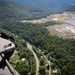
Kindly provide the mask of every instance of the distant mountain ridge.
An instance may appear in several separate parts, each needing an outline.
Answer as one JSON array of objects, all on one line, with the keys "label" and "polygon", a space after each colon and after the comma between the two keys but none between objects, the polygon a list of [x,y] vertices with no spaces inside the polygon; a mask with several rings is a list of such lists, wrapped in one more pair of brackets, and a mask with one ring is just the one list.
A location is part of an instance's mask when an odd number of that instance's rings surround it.
[{"label": "distant mountain ridge", "polygon": [[49,6],[51,4],[60,4],[60,5],[64,3],[75,3],[75,0],[14,0],[12,1],[19,2],[28,2],[40,4],[47,5]]},{"label": "distant mountain ridge", "polygon": [[32,3],[41,4],[46,6],[50,8],[51,9],[52,7],[53,10],[58,8],[59,9],[63,8],[63,7],[67,8],[69,6],[73,6],[71,4],[73,3],[74,5],[75,1],[75,0],[14,0],[12,1],[21,2],[28,2]]},{"label": "distant mountain ridge", "polygon": [[12,1],[21,2],[29,2],[33,3],[40,4],[44,5],[50,8],[52,10],[49,12],[54,12],[54,13],[58,12],[71,11],[75,11],[75,8],[72,4],[71,6],[72,2],[74,5],[75,1],[75,0],[14,0]]},{"label": "distant mountain ridge", "polygon": [[[14,18],[27,19],[40,18],[47,15],[49,11],[48,8],[48,7],[38,4],[28,2],[22,3],[17,3],[10,0],[0,0],[0,19],[9,18]],[[43,7],[44,7],[44,8],[43,9]]]},{"label": "distant mountain ridge", "polygon": [[74,13],[75,9],[75,4],[74,6],[75,0],[68,0],[70,1],[66,0],[58,0],[60,1],[56,0],[0,0],[0,20],[5,18],[9,18],[24,19],[35,19],[33,18],[37,19],[40,18],[45,17],[50,14],[57,13],[61,13],[65,11],[71,11],[72,12],[73,11]]}]

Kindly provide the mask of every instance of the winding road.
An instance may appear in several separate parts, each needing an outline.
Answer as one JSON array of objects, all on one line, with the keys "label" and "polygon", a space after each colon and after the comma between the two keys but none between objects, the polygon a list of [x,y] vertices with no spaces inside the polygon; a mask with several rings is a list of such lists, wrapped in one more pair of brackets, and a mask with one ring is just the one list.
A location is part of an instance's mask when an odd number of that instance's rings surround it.
[{"label": "winding road", "polygon": [[49,75],[51,75],[51,63],[44,54],[42,54],[43,56],[46,60],[49,65]]},{"label": "winding road", "polygon": [[36,54],[32,49],[32,45],[28,42],[26,43],[27,47],[28,49],[29,47],[29,49],[33,54],[36,60],[36,75],[39,75],[39,60]]}]

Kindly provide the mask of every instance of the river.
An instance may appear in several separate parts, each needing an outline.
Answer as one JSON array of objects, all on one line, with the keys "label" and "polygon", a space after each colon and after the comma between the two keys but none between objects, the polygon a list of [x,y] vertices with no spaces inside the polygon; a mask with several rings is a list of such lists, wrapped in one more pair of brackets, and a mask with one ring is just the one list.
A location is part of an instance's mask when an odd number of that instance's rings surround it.
[{"label": "river", "polygon": [[70,19],[72,20],[65,20],[65,22],[75,25],[75,19]]}]

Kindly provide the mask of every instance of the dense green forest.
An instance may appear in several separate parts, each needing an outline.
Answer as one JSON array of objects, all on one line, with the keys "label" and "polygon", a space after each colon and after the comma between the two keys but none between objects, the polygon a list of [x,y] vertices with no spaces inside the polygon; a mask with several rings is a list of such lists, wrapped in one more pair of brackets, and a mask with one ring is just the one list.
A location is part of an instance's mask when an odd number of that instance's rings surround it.
[{"label": "dense green forest", "polygon": [[49,8],[48,6],[44,4],[38,3],[34,2],[36,3],[32,2],[24,2],[18,3],[20,2],[15,2],[12,0],[0,0],[0,20],[2,20],[6,18],[10,18],[21,19],[38,19],[43,17],[47,17],[47,15],[53,14],[54,12],[54,14],[58,13],[62,13],[66,11],[69,11],[74,12],[75,11],[74,7],[75,9],[75,6],[68,3],[69,4],[64,4],[60,1],[59,3],[57,0],[56,4],[53,0],[53,2],[49,4]]},{"label": "dense green forest", "polygon": [[[41,54],[37,52],[38,51],[39,48],[47,57],[52,63],[51,68],[53,69],[51,70],[57,69],[58,71],[57,75],[75,75],[75,39],[71,39],[67,38],[66,39],[60,38],[54,35],[51,35],[47,29],[46,27],[50,25],[54,25],[58,24],[58,25],[62,23],[63,22],[55,21],[51,21],[44,23],[39,24],[25,23],[20,22],[21,19],[36,19],[40,18],[45,17],[48,15],[55,13],[63,13],[65,11],[69,11],[73,12],[75,11],[75,7],[74,3],[73,5],[68,3],[68,5],[66,8],[66,4],[60,4],[60,2],[57,2],[57,6],[52,7],[54,6],[52,4],[48,7],[39,3],[37,5],[36,1],[35,3],[26,2],[24,3],[14,2],[10,0],[0,0],[0,32],[3,32],[8,35],[14,37],[15,41],[14,42],[17,46],[16,51],[18,52],[15,55],[15,56],[10,62],[15,69],[22,75],[27,74],[25,75],[32,74],[30,75],[35,75],[36,67],[35,59],[33,55],[26,46],[26,42],[30,42],[31,44],[35,46],[36,47],[32,50],[38,50],[36,52],[38,57],[39,57],[40,63],[40,75],[46,74],[45,73],[46,67],[44,67],[45,64],[44,59],[40,59]],[[23,62],[20,60],[23,58],[25,58],[25,61]],[[61,9],[60,5],[63,6]],[[17,60],[19,61],[16,61]]]},{"label": "dense green forest", "polygon": [[[43,51],[44,51],[44,53],[48,58],[49,59],[51,60],[53,64],[52,63],[52,68],[54,69],[56,68],[60,70],[61,74],[62,75],[75,75],[75,66],[74,68],[75,64],[75,40],[73,39],[65,39],[59,38],[56,36],[54,36],[50,35],[50,34],[46,28],[46,26],[51,25],[60,24],[60,22],[57,22],[53,21],[42,24],[36,24],[26,23],[22,23],[18,21],[16,21],[13,19],[7,19],[5,20],[0,22],[0,27],[5,30],[8,31],[9,31],[17,36],[21,37],[18,39],[18,38],[16,39],[20,42],[18,43],[17,43],[20,48],[16,50],[20,51],[19,52],[19,56],[22,57],[22,55],[26,55],[27,54],[21,54],[25,52],[21,52],[25,49],[23,49],[25,45],[24,42],[20,41],[21,39],[25,39],[24,40],[29,42],[37,47]],[[50,59],[49,57],[51,56],[52,58]],[[25,56],[27,57],[29,55]],[[19,46],[21,45],[22,47]]]},{"label": "dense green forest", "polygon": [[[19,75],[24,75],[24,74],[28,75],[29,71],[31,75],[35,75],[36,66],[35,61],[35,59],[33,55],[26,46],[25,42],[26,44],[26,41],[20,37],[18,36],[20,35],[16,35],[12,33],[11,32],[4,29],[0,28],[0,32],[2,32],[10,36],[14,37],[15,41],[13,41],[16,45],[17,46],[15,50],[17,51],[17,52],[14,57],[15,58],[13,58],[9,61],[12,66],[21,74]],[[22,58],[23,58],[26,60],[22,62],[21,60],[22,60]],[[1,25],[1,24],[0,23],[0,25]]]},{"label": "dense green forest", "polygon": [[[27,2],[29,3],[16,3],[10,0],[9,1],[7,0],[0,0],[0,20],[7,18],[11,18],[22,19],[32,19],[37,18],[35,19],[45,17],[51,12],[49,12],[49,8],[45,6],[38,4],[39,5],[32,3]],[[44,8],[43,9],[43,7],[44,7]]]}]

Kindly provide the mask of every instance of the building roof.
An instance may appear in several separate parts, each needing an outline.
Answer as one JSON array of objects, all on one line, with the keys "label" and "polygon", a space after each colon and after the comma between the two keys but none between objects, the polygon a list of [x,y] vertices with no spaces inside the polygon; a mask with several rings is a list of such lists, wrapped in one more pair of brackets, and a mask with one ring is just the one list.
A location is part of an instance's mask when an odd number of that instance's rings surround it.
[{"label": "building roof", "polygon": [[53,70],[53,73],[57,73],[58,70]]}]

